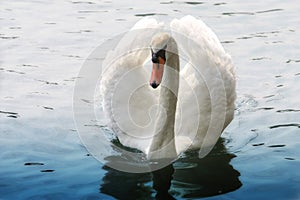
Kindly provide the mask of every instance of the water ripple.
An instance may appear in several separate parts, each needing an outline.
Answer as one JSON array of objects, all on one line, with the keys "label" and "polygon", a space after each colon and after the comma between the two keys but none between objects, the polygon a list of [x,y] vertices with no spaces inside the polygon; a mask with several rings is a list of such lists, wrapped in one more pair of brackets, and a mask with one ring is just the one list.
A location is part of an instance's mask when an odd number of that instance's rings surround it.
[{"label": "water ripple", "polygon": [[279,148],[287,146],[283,144],[278,144],[276,145],[270,145],[267,147],[274,148]]},{"label": "water ripple", "polygon": [[141,14],[136,14],[133,16],[142,17],[150,16],[161,15],[166,15],[168,14],[160,13],[139,13]]},{"label": "water ripple", "polygon": [[199,2],[201,1],[197,2],[196,1],[192,2],[188,1],[189,2],[183,2],[186,4],[195,5],[204,4],[204,2]]},{"label": "water ripple", "polygon": [[272,9],[268,10],[258,11],[255,13],[260,13],[258,14],[263,13],[275,12],[282,11],[285,9]]},{"label": "water ripple", "polygon": [[14,118],[18,118],[19,116],[19,114],[15,112],[5,111],[1,111],[0,109],[0,114],[7,114],[7,117]]},{"label": "water ripple", "polygon": [[300,112],[300,109],[283,109],[281,110],[280,110],[275,111],[279,113],[292,112]]},{"label": "water ripple", "polygon": [[291,62],[299,63],[300,61],[300,59],[296,60],[292,59],[290,59],[285,62],[287,63],[293,63]]},{"label": "water ripple", "polygon": [[295,127],[300,128],[300,124],[296,123],[291,123],[287,124],[283,124],[275,125],[268,127],[271,129],[283,127]]},{"label": "water ripple", "polygon": [[224,15],[229,16],[240,15],[255,15],[255,13],[251,12],[225,12],[221,14]]},{"label": "water ripple", "polygon": [[45,172],[49,173],[50,172],[54,172],[56,170],[47,169],[45,170],[40,170],[40,172]]},{"label": "water ripple", "polygon": [[262,146],[266,143],[258,143],[256,144],[252,144],[252,146]]},{"label": "water ripple", "polygon": [[54,108],[47,106],[43,106],[44,109],[50,110],[54,110]]},{"label": "water ripple", "polygon": [[44,165],[44,163],[34,162],[28,162],[23,164],[26,166],[30,166],[37,165]]},{"label": "water ripple", "polygon": [[70,3],[77,4],[96,4],[93,2],[86,1],[88,2],[84,1],[73,1]]},{"label": "water ripple", "polygon": [[166,2],[160,2],[160,4],[173,4],[175,2],[173,1],[170,1]]},{"label": "water ripple", "polygon": [[51,85],[58,85],[58,83],[57,82],[53,82],[42,80],[37,79],[36,81],[42,82],[48,85],[48,84]]}]

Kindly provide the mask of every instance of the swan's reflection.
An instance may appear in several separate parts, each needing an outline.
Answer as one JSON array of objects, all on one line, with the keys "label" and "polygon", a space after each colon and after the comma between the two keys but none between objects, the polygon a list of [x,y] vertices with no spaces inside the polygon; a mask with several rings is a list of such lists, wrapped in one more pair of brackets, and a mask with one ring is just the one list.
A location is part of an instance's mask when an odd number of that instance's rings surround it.
[{"label": "swan's reflection", "polygon": [[224,140],[220,139],[212,151],[205,158],[201,159],[198,158],[198,152],[188,152],[184,157],[179,159],[175,163],[155,172],[138,174],[121,172],[106,166],[102,168],[107,171],[104,177],[100,187],[101,192],[112,196],[118,199],[126,199],[129,197],[132,199],[174,199],[171,195],[175,197],[194,198],[212,196],[226,193],[238,189],[242,184],[239,179],[240,173],[236,170],[230,164],[231,159],[235,157],[235,155],[227,152],[224,144]]}]

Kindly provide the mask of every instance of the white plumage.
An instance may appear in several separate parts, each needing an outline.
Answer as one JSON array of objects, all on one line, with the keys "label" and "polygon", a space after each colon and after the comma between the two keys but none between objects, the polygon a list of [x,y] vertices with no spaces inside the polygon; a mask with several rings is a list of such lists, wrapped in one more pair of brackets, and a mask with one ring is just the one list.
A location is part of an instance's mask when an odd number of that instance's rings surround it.
[{"label": "white plumage", "polygon": [[[234,110],[234,102],[236,97],[235,88],[235,75],[230,56],[224,50],[218,39],[211,29],[206,26],[202,21],[190,16],[172,20],[167,30],[163,24],[151,18],[145,18],[139,21],[121,40],[113,51],[109,52],[103,64],[103,72],[100,84],[101,95],[103,102],[103,109],[109,120],[109,125],[116,134],[123,145],[139,149],[147,154],[152,143],[153,136],[157,131],[159,124],[163,124],[170,119],[159,98],[161,91],[161,87],[166,86],[175,91],[174,86],[168,82],[172,77],[168,71],[173,69],[167,67],[160,87],[155,90],[150,87],[149,82],[150,74],[144,65],[150,58],[150,47],[153,36],[163,32],[168,31],[171,38],[175,40],[178,46],[180,60],[187,63],[180,71],[177,104],[175,118],[175,123],[173,127],[176,151],[174,150],[177,155],[188,149],[200,149],[199,156],[204,157],[214,146],[224,129],[232,121]],[[162,141],[171,135],[161,136]],[[159,48],[159,44],[154,43],[154,48]],[[168,129],[173,128],[168,125]]]}]

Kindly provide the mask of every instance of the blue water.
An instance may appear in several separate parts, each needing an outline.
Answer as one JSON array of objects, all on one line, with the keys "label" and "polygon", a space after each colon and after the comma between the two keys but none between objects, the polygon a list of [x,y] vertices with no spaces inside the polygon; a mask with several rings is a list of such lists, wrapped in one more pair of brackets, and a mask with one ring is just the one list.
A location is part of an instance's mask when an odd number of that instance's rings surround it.
[{"label": "blue water", "polygon": [[[173,164],[175,171],[169,193],[176,199],[300,199],[300,128],[299,86],[300,82],[300,4],[295,1],[281,1],[277,0],[261,2],[229,1],[121,1],[77,1],[0,1],[0,144],[0,199],[154,199],[156,194],[153,188],[152,173],[134,174],[116,171],[104,165],[92,157],[81,143],[73,119],[72,99],[74,85],[81,67],[91,52],[104,41],[132,27],[135,22],[145,16],[153,15],[160,18],[169,17],[179,17],[189,14],[200,18],[215,31],[225,48],[232,56],[237,72],[237,107],[234,120],[225,131],[215,148],[205,159],[200,160],[191,152]],[[159,186],[163,187],[163,180],[159,180]],[[92,104],[91,100],[82,99],[86,102]]]}]

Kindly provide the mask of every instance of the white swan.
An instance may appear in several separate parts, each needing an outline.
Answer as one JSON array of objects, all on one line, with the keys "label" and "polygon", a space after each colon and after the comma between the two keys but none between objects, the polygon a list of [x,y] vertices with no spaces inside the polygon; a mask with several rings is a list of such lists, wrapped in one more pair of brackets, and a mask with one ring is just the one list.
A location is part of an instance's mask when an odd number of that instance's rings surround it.
[{"label": "white swan", "polygon": [[[179,20],[175,18],[170,24],[171,32],[167,33],[162,24],[151,18],[142,19],[133,27],[131,32],[125,35],[114,50],[109,52],[103,64],[104,69],[100,85],[101,94],[103,99],[103,108],[109,120],[109,125],[116,134],[123,145],[139,149],[147,154],[149,159],[174,158],[187,149],[200,149],[198,157],[204,157],[213,147],[223,131],[233,118],[234,108],[234,102],[236,97],[235,88],[235,75],[230,56],[224,50],[217,37],[202,21],[190,16],[185,16]],[[145,63],[150,60],[151,54],[153,66],[149,85],[150,74],[144,67]],[[188,63],[180,70],[180,59]]]}]

